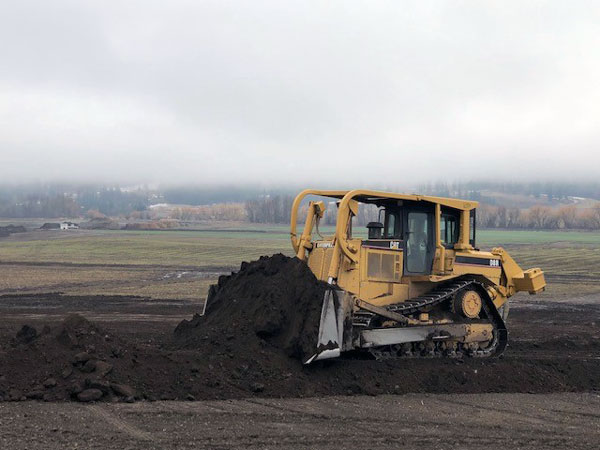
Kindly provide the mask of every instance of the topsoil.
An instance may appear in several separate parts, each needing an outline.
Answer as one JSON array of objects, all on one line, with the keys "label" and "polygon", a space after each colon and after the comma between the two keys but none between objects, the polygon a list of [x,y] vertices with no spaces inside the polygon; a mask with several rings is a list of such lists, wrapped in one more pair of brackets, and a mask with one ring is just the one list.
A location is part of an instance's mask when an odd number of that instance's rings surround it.
[{"label": "topsoil", "polygon": [[[206,351],[208,343],[212,349],[207,353],[212,354],[230,346],[235,356],[269,353],[268,358],[262,362],[266,366],[278,359],[295,358],[302,361],[313,355],[316,348],[322,301],[328,285],[316,279],[306,264],[297,259],[277,254],[271,257],[263,257],[251,263],[243,263],[239,272],[220,277],[216,285],[210,286],[205,315],[196,315],[189,321],[182,321],[175,330],[175,338],[180,348],[192,348]],[[235,347],[228,343],[235,339]]]},{"label": "topsoil", "polygon": [[421,392],[444,393],[587,391],[600,389],[600,337],[596,322],[600,308],[593,304],[573,320],[579,328],[563,329],[555,325],[561,318],[552,311],[542,324],[542,311],[524,309],[520,326],[523,332],[540,329],[534,339],[525,339],[508,348],[504,357],[493,359],[403,359],[384,361],[341,359],[318,362],[305,367],[301,362],[314,350],[322,300],[326,285],[316,279],[303,262],[279,254],[243,264],[238,272],[221,278],[210,290],[205,313],[182,321],[169,335],[159,340],[157,332],[152,341],[133,339],[124,330],[95,324],[78,315],[68,315],[61,323],[46,325],[24,325],[13,337],[0,340],[0,400],[42,399],[49,401],[79,400],[134,401],[140,399],[222,399],[254,396],[295,397],[335,394],[371,394]]}]

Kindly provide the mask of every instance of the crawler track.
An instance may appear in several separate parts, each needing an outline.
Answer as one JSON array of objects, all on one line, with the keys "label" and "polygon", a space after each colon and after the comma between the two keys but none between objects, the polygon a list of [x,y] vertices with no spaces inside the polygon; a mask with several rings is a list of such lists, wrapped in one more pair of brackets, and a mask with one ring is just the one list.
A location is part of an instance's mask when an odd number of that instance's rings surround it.
[{"label": "crawler track", "polygon": [[[422,312],[452,299],[459,291],[469,288],[474,288],[482,293],[482,310],[488,320],[493,326],[493,338],[486,348],[472,349],[462,346],[459,342],[456,348],[448,348],[445,342],[439,342],[427,341],[375,348],[368,351],[378,359],[385,359],[403,356],[407,357],[459,357],[463,355],[481,358],[501,355],[506,348],[508,340],[508,332],[504,322],[482,284],[474,280],[465,279],[447,283],[425,294],[403,302],[386,306],[387,310],[404,315]],[[372,328],[376,328],[373,324],[373,319],[378,318],[376,314],[362,310],[355,313],[353,320],[353,325],[357,330]]]}]

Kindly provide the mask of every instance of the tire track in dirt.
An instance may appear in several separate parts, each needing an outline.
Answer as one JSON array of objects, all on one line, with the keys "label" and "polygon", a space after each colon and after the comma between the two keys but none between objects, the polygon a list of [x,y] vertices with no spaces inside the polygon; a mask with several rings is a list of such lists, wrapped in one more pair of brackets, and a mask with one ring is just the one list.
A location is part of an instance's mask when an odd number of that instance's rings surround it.
[{"label": "tire track in dirt", "polygon": [[[559,427],[565,426],[565,416],[571,416],[575,414],[564,410],[548,409],[545,408],[541,411],[554,412],[559,419],[555,420],[550,419],[547,414],[534,414],[531,410],[521,414],[520,420],[525,426],[520,430],[525,432],[532,427],[541,426],[547,424],[553,424]],[[462,401],[456,399],[442,398],[437,398],[436,401],[450,405],[453,407],[459,406],[487,412],[501,421],[508,421],[514,418],[515,413],[514,409],[507,409],[499,405],[493,406],[489,406],[485,404]],[[518,428],[515,424],[513,427]]]},{"label": "tire track in dirt", "polygon": [[89,408],[95,415],[101,418],[106,422],[115,427],[119,431],[128,435],[136,440],[147,441],[157,443],[157,441],[151,433],[142,430],[124,420],[117,415],[107,411],[105,407],[98,405],[91,405]]}]

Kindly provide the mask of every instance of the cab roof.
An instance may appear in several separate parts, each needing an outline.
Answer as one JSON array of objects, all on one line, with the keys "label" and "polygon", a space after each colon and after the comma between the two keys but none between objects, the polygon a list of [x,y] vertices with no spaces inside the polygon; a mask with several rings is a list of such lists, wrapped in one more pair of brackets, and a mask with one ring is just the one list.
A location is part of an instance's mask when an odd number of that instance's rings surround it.
[{"label": "cab roof", "polygon": [[460,210],[468,211],[478,207],[478,202],[476,201],[414,194],[410,194],[394,193],[382,191],[368,190],[327,191],[309,190],[308,194],[341,199],[352,192],[352,198],[360,202],[376,204],[386,200],[402,200],[433,203]]}]

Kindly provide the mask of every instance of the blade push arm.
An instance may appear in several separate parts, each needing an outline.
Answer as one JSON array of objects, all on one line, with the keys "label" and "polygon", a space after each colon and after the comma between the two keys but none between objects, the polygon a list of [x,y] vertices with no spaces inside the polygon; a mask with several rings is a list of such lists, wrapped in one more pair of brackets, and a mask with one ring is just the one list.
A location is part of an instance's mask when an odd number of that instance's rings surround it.
[{"label": "blade push arm", "polygon": [[319,219],[323,217],[325,210],[324,202],[320,201],[316,202],[310,202],[304,228],[302,234],[298,243],[298,247],[296,255],[299,259],[304,260],[306,259],[306,250],[312,249],[312,232],[315,222]]},{"label": "blade push arm", "polygon": [[506,277],[506,297],[509,297],[520,291],[526,291],[533,295],[544,290],[546,285],[544,274],[540,268],[533,268],[523,271],[510,255],[501,247],[492,249],[492,253],[500,257],[502,264],[502,268]]}]

